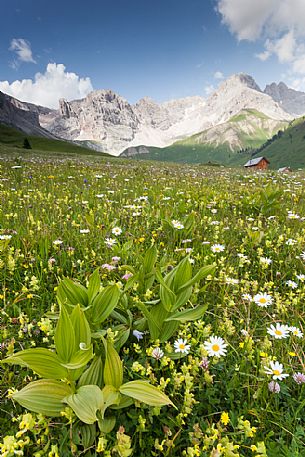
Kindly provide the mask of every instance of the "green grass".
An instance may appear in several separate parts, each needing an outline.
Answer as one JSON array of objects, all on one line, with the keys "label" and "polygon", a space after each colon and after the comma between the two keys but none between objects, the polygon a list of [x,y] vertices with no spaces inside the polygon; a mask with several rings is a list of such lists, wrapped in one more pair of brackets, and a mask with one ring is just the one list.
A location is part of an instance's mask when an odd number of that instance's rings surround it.
[{"label": "green grass", "polygon": [[267,157],[270,162],[276,164],[277,167],[289,166],[293,168],[305,168],[305,121],[304,117],[292,122],[288,128],[284,132],[282,136],[274,141],[269,145],[267,145],[259,150],[256,155],[258,156],[262,155]]},{"label": "green grass", "polygon": [[[227,166],[239,166],[248,161],[251,152],[263,144],[274,134],[280,129],[285,127],[287,123],[284,121],[279,121],[273,131],[271,132],[261,126],[256,120],[267,121],[268,117],[264,114],[252,109],[242,110],[238,115],[234,116],[225,124],[227,131],[215,136],[217,143],[207,142],[206,137],[208,131],[204,131],[184,139],[176,142],[172,145],[164,148],[147,147],[150,152],[146,154],[138,154],[133,157],[135,159],[167,161],[181,163],[206,163],[213,162]],[[239,146],[234,148],[228,144],[225,134],[228,131],[233,131],[239,141]],[[252,127],[252,131],[250,135],[244,131],[244,124],[246,121]],[[271,167],[278,168],[275,160]],[[240,150],[247,151],[240,154]],[[217,126],[212,129],[217,130]]]},{"label": "green grass", "polygon": [[[148,380],[169,396],[175,407],[154,407],[138,402],[120,410],[108,408],[106,414],[117,418],[114,430],[106,435],[104,456],[131,455],[135,457],[210,457],[222,449],[222,457],[304,457],[305,441],[303,408],[305,384],[298,384],[292,375],[304,372],[304,338],[289,332],[286,338],[278,339],[267,330],[277,323],[305,331],[305,266],[302,254],[305,249],[303,186],[304,172],[280,176],[275,172],[255,173],[245,170],[218,167],[113,159],[93,159],[91,155],[56,155],[31,151],[21,156],[18,165],[8,153],[0,162],[0,313],[0,360],[22,349],[42,347],[54,350],[60,340],[54,333],[59,311],[56,292],[60,280],[68,277],[86,286],[91,273],[97,269],[103,287],[117,284],[121,299],[112,314],[94,329],[94,353],[105,357],[101,336],[122,344],[119,354],[124,363],[123,381]],[[5,457],[13,457],[13,450],[26,457],[48,457],[63,456],[100,457],[98,447],[100,432],[96,423],[86,427],[68,411],[60,417],[42,417],[28,411],[9,397],[10,389],[22,389],[39,376],[28,368],[0,362],[0,450]],[[154,318],[160,300],[174,312],[202,305],[206,309],[201,319],[180,322],[173,328],[174,334],[163,341],[153,338],[153,332],[168,315],[167,311]],[[276,359],[289,377],[278,380],[280,392],[272,392],[272,376],[266,371]],[[212,335],[222,338],[227,346],[222,357],[212,357],[205,347]],[[198,276],[191,289],[181,285],[207,265],[214,265],[214,271],[207,277]],[[270,295],[269,307],[259,306],[253,296],[262,293]],[[186,341],[189,349],[187,354],[173,352],[178,338]],[[184,259],[184,270],[173,278],[173,268]],[[8,455],[5,450],[5,437],[16,445]],[[157,346],[164,354],[159,361],[151,355]],[[121,367],[114,358],[110,372],[116,373]],[[143,331],[143,338],[138,341],[132,332]],[[15,147],[0,145],[0,158],[4,148],[19,151]],[[90,311],[80,299],[88,318],[94,317]],[[69,300],[64,309],[70,314],[73,308]],[[157,255],[146,253],[153,245]],[[133,275],[128,281],[125,275],[131,271]],[[99,305],[108,307],[109,299]],[[214,249],[220,243],[221,253]],[[69,385],[78,388],[70,378]],[[109,238],[116,239],[109,247]]]},{"label": "green grass", "polygon": [[[79,146],[70,142],[62,140],[56,140],[33,136],[29,136],[22,132],[2,124],[0,124],[0,145],[3,145],[1,152],[14,153],[24,154],[28,155],[37,152],[60,154],[69,155],[88,155],[106,157],[110,157],[109,154],[97,152],[85,147]],[[32,149],[30,150],[23,149],[23,142],[25,138],[28,138]]]}]

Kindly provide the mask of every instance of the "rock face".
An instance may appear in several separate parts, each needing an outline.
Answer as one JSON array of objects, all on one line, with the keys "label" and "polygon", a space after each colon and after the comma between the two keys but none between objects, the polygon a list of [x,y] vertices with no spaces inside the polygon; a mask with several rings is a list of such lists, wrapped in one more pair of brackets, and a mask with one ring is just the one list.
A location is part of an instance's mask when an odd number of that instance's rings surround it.
[{"label": "rock face", "polygon": [[286,84],[282,82],[278,84],[274,83],[267,85],[264,92],[268,95],[272,97],[273,100],[280,104],[283,109],[290,114],[295,117],[300,116],[305,114],[305,93],[303,92],[288,88]]},{"label": "rock face", "polygon": [[305,93],[300,97],[298,92],[289,89],[284,85],[269,85],[263,93],[251,76],[244,74],[237,74],[224,81],[219,87],[207,100],[198,96],[190,97],[159,103],[149,98],[143,98],[133,105],[119,95],[110,90],[93,91],[83,99],[71,101],[60,100],[58,111],[21,102],[1,93],[0,121],[34,135],[57,137],[70,141],[81,142],[94,149],[116,155],[129,148],[140,146],[166,147],[178,141],[226,122],[235,115],[245,109],[255,110],[276,121],[291,120],[295,112],[303,114],[302,102],[305,98]]},{"label": "rock face", "polygon": [[289,123],[286,121],[273,119],[255,110],[247,110],[249,109],[241,111],[226,122],[219,124],[204,131],[196,135],[185,141],[185,143],[200,144],[209,144],[215,147],[227,144],[232,151],[237,151],[250,146],[257,147],[280,130],[285,128]]},{"label": "rock face", "polygon": [[281,106],[268,95],[262,92],[252,77],[244,74],[239,74],[233,76],[224,82],[206,101],[201,97],[197,96],[161,103],[157,103],[149,98],[143,98],[134,105],[129,104],[125,99],[109,90],[93,91],[85,99],[69,102],[61,100],[57,115],[40,115],[40,121],[44,127],[54,134],[67,140],[84,141],[96,149],[116,155],[127,149],[141,145],[147,146],[164,147],[169,145],[176,141],[225,122],[242,110],[248,108],[255,109],[273,119],[278,120],[291,119],[290,114],[284,111]]},{"label": "rock face", "polygon": [[0,93],[0,123],[10,126],[22,131],[28,135],[40,136],[50,138],[54,138],[53,134],[41,127],[39,120],[40,115],[47,116],[51,110],[28,103],[22,102],[1,92]]},{"label": "rock face", "polygon": [[215,92],[211,95],[207,101],[205,109],[210,121],[211,125],[216,125],[225,122],[244,109],[254,109],[266,115],[271,118],[276,120],[291,119],[291,115],[284,111],[278,103],[273,100],[270,96],[262,92],[251,76],[243,74],[237,74],[224,81]]},{"label": "rock face", "polygon": [[117,155],[127,147],[142,144],[158,146],[165,146],[180,138],[196,132],[203,121],[202,112],[205,102],[202,97],[191,97],[175,101],[159,104],[148,98],[142,99],[134,105],[129,104],[125,99],[109,90],[101,90],[90,93],[85,99],[68,102],[60,99],[58,114],[50,119],[50,114],[48,119],[43,114],[39,117],[42,125],[55,135],[68,140],[83,141],[102,151]]}]

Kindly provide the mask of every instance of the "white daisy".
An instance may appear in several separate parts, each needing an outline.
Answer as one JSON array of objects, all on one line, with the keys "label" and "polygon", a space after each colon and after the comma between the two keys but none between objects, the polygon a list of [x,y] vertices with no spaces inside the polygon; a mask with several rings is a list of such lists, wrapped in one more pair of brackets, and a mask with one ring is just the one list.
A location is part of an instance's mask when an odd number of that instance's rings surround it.
[{"label": "white daisy", "polygon": [[220,244],[215,244],[211,246],[211,249],[213,253],[217,253],[222,252],[225,250],[225,246]]},{"label": "white daisy", "polygon": [[269,295],[265,293],[260,293],[262,294],[256,294],[253,298],[253,300],[258,306],[263,307],[267,307],[271,305],[273,301],[273,298]]},{"label": "white daisy", "polygon": [[8,240],[12,238],[12,235],[6,234],[1,234],[0,236],[0,240]]},{"label": "white daisy", "polygon": [[78,231],[82,234],[85,234],[90,233],[90,229],[81,229]]},{"label": "white daisy", "polygon": [[181,339],[176,340],[174,343],[175,352],[177,353],[179,352],[187,354],[189,351],[191,346],[188,343],[187,345],[187,341],[185,338],[184,340],[180,338]]},{"label": "white daisy", "polygon": [[227,345],[221,337],[213,336],[211,336],[209,340],[204,343],[204,347],[208,353],[208,355],[212,357],[214,356],[218,357],[225,356],[227,351],[226,349]]},{"label": "white daisy", "polygon": [[273,362],[274,361],[270,361],[270,368],[268,367],[264,367],[265,369],[265,373],[269,375],[272,375],[273,380],[282,380],[290,375],[283,373],[283,365],[281,364],[277,361]]},{"label": "white daisy", "polygon": [[287,280],[286,283],[287,286],[293,289],[296,289],[297,287],[298,286],[296,282],[291,280]]},{"label": "white daisy", "polygon": [[184,229],[184,226],[180,221],[176,220],[172,220],[171,222],[174,228],[178,229],[179,230]]},{"label": "white daisy", "polygon": [[123,230],[119,227],[114,227],[112,230],[112,234],[117,236],[121,235],[122,231]]},{"label": "white daisy", "polygon": [[288,337],[289,335],[289,328],[287,325],[279,324],[281,323],[276,323],[276,325],[271,325],[269,329],[268,327],[267,333],[274,337],[276,339],[284,339]]},{"label": "white daisy", "polygon": [[293,334],[292,335],[299,337],[297,338],[302,338],[303,336],[303,334],[299,328],[292,326],[293,327],[289,327],[289,331]]}]

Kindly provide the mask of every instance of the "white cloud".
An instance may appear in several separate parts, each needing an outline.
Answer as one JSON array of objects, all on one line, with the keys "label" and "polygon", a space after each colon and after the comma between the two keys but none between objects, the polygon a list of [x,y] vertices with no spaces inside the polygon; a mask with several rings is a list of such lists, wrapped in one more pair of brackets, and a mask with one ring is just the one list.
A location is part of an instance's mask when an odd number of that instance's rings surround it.
[{"label": "white cloud", "polygon": [[14,38],[11,42],[9,50],[10,50],[16,53],[19,61],[24,62],[32,63],[36,63],[36,62],[33,57],[30,42],[24,39],[18,39]]},{"label": "white cloud", "polygon": [[217,79],[221,80],[222,79],[224,78],[224,74],[220,71],[216,71],[214,74],[214,78]]},{"label": "white cloud", "polygon": [[93,88],[89,77],[83,78],[74,73],[66,71],[66,68],[63,64],[49,63],[44,73],[36,73],[34,80],[31,79],[17,80],[10,84],[8,81],[0,81],[0,90],[20,100],[52,108],[58,108],[58,99],[63,98],[69,100],[81,98],[85,97]]},{"label": "white cloud", "polygon": [[264,50],[256,55],[260,60],[264,61],[268,59],[273,55],[277,57],[280,63],[286,64],[290,64],[291,71],[296,74],[305,74],[305,48],[304,44],[305,34],[305,0],[217,0],[217,8],[222,17],[222,22],[227,25],[232,34],[236,35],[238,40],[247,40],[251,41],[264,40]]}]

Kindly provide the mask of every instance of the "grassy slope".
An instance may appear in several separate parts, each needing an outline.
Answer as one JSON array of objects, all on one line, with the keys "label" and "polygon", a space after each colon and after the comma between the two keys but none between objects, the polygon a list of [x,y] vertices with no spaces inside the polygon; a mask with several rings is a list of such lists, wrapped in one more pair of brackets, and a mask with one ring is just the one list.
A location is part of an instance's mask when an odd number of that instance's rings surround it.
[{"label": "grassy slope", "polygon": [[[46,153],[54,153],[72,155],[90,155],[106,157],[110,157],[108,154],[94,151],[90,149],[76,145],[67,141],[59,140],[55,140],[39,137],[29,136],[19,131],[7,126],[0,124],[0,151],[8,153],[14,151],[20,154],[27,153],[32,153],[37,151]],[[33,148],[29,150],[23,149],[23,142],[26,136]]]},{"label": "grassy slope", "polygon": [[289,166],[293,168],[305,168],[305,117],[293,121],[285,131],[282,137],[277,139],[270,144],[257,152],[256,156],[266,156],[271,162],[276,163],[277,167]]},{"label": "grassy slope", "polygon": [[[205,132],[201,132],[185,139],[177,142],[172,145],[165,148],[148,147],[150,153],[145,155],[139,154],[133,158],[137,159],[171,161],[186,163],[206,163],[210,162],[228,165],[242,165],[250,158],[249,154],[244,153],[242,154],[237,151],[232,151],[228,143],[224,139],[224,144],[216,145],[208,143],[202,143],[201,138]],[[267,116],[255,110],[248,109],[242,111],[238,114],[232,117],[228,122],[228,129],[233,128],[238,128],[238,123],[246,121],[248,119],[253,128],[253,134],[247,136],[240,128],[239,138],[244,148],[253,149],[261,146],[269,137],[268,133],[264,130],[258,127],[253,120],[253,116],[267,121]]]}]

